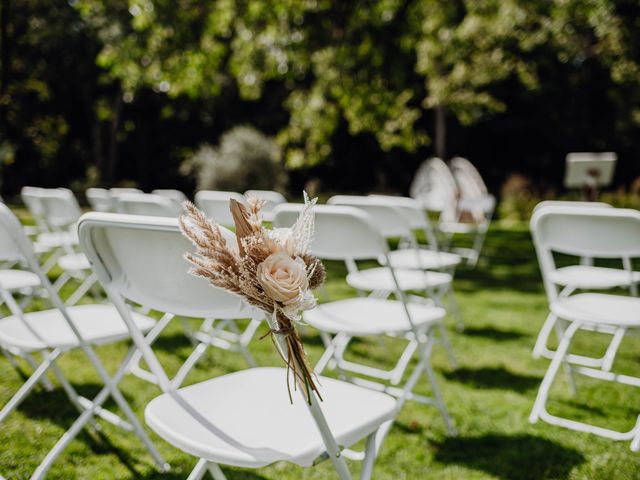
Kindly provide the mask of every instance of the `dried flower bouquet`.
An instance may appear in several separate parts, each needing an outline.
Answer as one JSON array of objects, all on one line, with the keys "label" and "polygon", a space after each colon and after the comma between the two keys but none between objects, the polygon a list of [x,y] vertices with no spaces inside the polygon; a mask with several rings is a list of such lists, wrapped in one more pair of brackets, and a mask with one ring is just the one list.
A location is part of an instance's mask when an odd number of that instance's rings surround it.
[{"label": "dried flower bouquet", "polygon": [[184,256],[193,266],[190,272],[206,279],[213,285],[243,297],[247,303],[261,309],[273,318],[277,328],[270,331],[281,335],[285,339],[287,348],[287,387],[292,401],[289,379],[291,371],[297,383],[303,386],[307,401],[311,401],[310,391],[314,391],[320,397],[312,369],[308,365],[304,348],[295,326],[301,319],[302,311],[314,308],[317,303],[311,290],[321,285],[325,278],[325,271],[321,261],[309,254],[314,228],[314,218],[312,208],[317,199],[310,201],[305,192],[305,206],[293,227],[268,230],[262,225],[261,210],[264,202],[255,198],[249,198],[249,208],[234,200],[230,200],[230,209],[233,216],[236,230],[237,245],[229,245],[220,230],[218,224],[210,220],[190,202],[184,202],[185,211],[180,218],[181,231],[197,246],[195,254],[188,253]]}]

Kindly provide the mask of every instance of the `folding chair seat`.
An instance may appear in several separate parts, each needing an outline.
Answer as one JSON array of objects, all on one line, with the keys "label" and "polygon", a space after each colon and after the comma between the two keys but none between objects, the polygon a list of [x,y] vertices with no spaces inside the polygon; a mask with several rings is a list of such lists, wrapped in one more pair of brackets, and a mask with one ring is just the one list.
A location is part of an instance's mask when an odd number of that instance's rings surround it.
[{"label": "folding chair seat", "polygon": [[195,198],[195,205],[201,210],[210,218],[222,225],[229,226],[234,226],[233,218],[229,210],[229,200],[233,199],[243,204],[246,204],[246,199],[241,193],[226,191],[215,191],[201,190],[196,193]]},{"label": "folding chair seat", "polygon": [[[390,333],[397,335],[403,334],[410,330],[412,326],[406,315],[402,302],[395,302],[384,299],[366,298],[360,297],[334,301],[319,305],[315,310],[305,313],[305,320],[320,330],[335,334],[342,332],[354,336],[380,335]],[[407,306],[414,327],[419,330],[423,330],[442,320],[444,309],[410,302]]]},{"label": "folding chair seat", "polygon": [[[321,374],[326,367],[336,367],[341,373],[348,372],[357,374],[350,381],[397,397],[398,409],[409,399],[435,405],[439,410],[450,433],[456,432],[443,402],[430,361],[430,353],[438,330],[441,334],[446,347],[451,352],[444,333],[443,322],[446,312],[443,308],[423,302],[410,302],[398,283],[396,271],[393,267],[386,267],[396,284],[392,290],[396,299],[365,297],[330,301],[304,313],[304,321],[321,332],[326,349],[315,368],[316,374]],[[348,206],[320,205],[315,207],[315,237],[311,247],[313,254],[323,259],[354,263],[359,260],[369,260],[389,255],[387,245],[376,223],[364,210]],[[374,336],[381,335],[407,340],[407,345],[392,369],[386,370],[347,360],[343,357],[353,337]],[[281,227],[293,224],[299,208],[295,203],[276,206],[274,225]],[[423,373],[427,376],[434,397],[426,397],[415,394],[413,390]],[[409,364],[417,352],[419,361],[412,369],[404,383]],[[390,421],[381,432],[379,439],[383,439],[391,426]],[[362,375],[379,380],[375,381],[361,378]]]},{"label": "folding chair seat", "polygon": [[[291,404],[286,390],[283,386],[283,369],[262,367],[229,374],[179,389],[179,397],[166,393],[150,401],[145,410],[145,417],[150,427],[173,445],[190,454],[213,462],[242,467],[258,468],[279,461],[288,461],[304,467],[311,467],[316,459],[324,453],[326,448],[305,403],[299,398]],[[368,390],[343,381],[323,377],[319,380],[323,396],[322,411],[338,445],[349,446],[373,433],[379,425],[392,418],[395,412],[395,403],[392,397]],[[207,427],[193,412],[201,412],[207,422],[225,432],[234,432],[233,441]]]},{"label": "folding chair seat", "polygon": [[[553,288],[556,296],[565,297],[570,295],[577,290],[606,290],[620,287],[629,289],[632,295],[637,295],[637,285],[640,280],[640,272],[633,271],[630,261],[622,259],[622,268],[603,267],[593,265],[593,258],[582,256],[579,264],[558,267],[554,265],[547,273],[548,288]],[[556,316],[551,310],[539,333],[533,352],[534,358],[544,357],[553,358],[554,351],[549,349],[547,345],[549,337],[555,326]],[[610,211],[614,209],[608,203],[597,202],[550,201],[543,201],[536,205],[533,211],[534,215],[548,208],[553,207],[576,209],[606,209]],[[608,331],[614,335],[615,329],[604,327],[598,327],[599,331]],[[586,361],[591,365],[592,361]]]},{"label": "folding chair seat", "polygon": [[[361,478],[370,479],[376,455],[376,431],[396,415],[396,401],[387,395],[329,378],[319,378],[324,399],[321,404],[313,394],[307,399],[298,386],[291,405],[285,384],[289,372],[284,368],[255,368],[225,375],[186,387],[180,387],[184,378],[179,372],[172,380],[168,377],[148,342],[137,329],[125,304],[126,299],[142,303],[153,309],[190,317],[202,318],[215,310],[237,311],[240,299],[225,291],[209,286],[205,280],[190,275],[182,254],[194,248],[180,233],[177,220],[166,218],[136,217],[92,213],[84,216],[79,223],[81,243],[98,274],[100,281],[130,329],[131,334],[155,376],[163,393],[146,406],[145,415],[148,425],[161,437],[176,447],[200,459],[189,478],[193,480],[202,478],[208,470],[217,480],[226,478],[218,464],[257,468],[282,460],[310,467],[322,459],[330,458],[341,480],[352,478],[341,449],[367,437],[366,455]],[[280,333],[273,331],[274,343],[285,360],[288,352]],[[127,246],[132,241],[149,243],[150,248],[133,254]],[[234,233],[220,227],[228,242],[236,242]],[[271,318],[266,318],[272,330],[277,327]]]},{"label": "folding chair seat", "polygon": [[[16,409],[39,381],[51,388],[46,376],[48,372],[52,372],[70,401],[80,412],[79,417],[49,452],[31,477],[36,479],[43,478],[55,460],[88,422],[94,427],[96,416],[136,434],[147,448],[160,468],[166,468],[166,464],[149,439],[117,386],[127,369],[136,348],[131,348],[113,377],[109,375],[93,350],[92,346],[130,338],[128,330],[118,311],[113,307],[102,305],[88,305],[66,308],[40,266],[18,220],[5,205],[0,204],[0,258],[20,258],[38,278],[47,298],[55,308],[25,314],[9,290],[0,283],[0,295],[13,314],[0,320],[0,346],[4,351],[27,359],[34,369],[30,377],[0,411],[0,422]],[[79,396],[58,365],[57,360],[61,355],[72,349],[81,349],[95,369],[104,386],[95,398],[89,399]],[[153,319],[132,313],[133,322],[145,333],[156,324]],[[111,396],[127,418],[127,421],[103,408],[103,404]],[[40,354],[43,361],[37,362],[33,354]]]},{"label": "folding chair seat", "polygon": [[6,270],[0,270],[0,288],[8,291],[12,291],[35,288],[41,286],[40,278],[35,274],[29,271],[12,269],[8,269]]},{"label": "folding chair seat", "polygon": [[[617,440],[631,440],[631,449],[637,452],[640,448],[640,415],[631,431],[620,432],[553,415],[545,409],[550,389],[560,367],[564,367],[573,386],[572,374],[576,373],[597,379],[640,387],[640,378],[611,372],[617,351],[627,332],[640,329],[640,299],[633,297],[600,293],[581,293],[562,296],[550,278],[555,269],[554,252],[585,258],[622,258],[627,266],[633,258],[640,257],[640,212],[634,210],[599,208],[551,206],[536,211],[531,221],[531,228],[552,315],[556,318],[555,324],[560,340],[540,387],[529,419],[533,423],[540,419],[552,424]],[[575,333],[582,329],[613,334],[612,340],[602,358],[570,354],[570,346]]]},{"label": "folding chair seat", "polygon": [[[32,353],[48,349],[58,348],[64,350],[80,347],[80,341],[60,311],[56,309],[52,309],[8,316],[0,319],[0,343],[9,347]],[[107,305],[92,304],[71,307],[67,307],[67,312],[84,340],[89,344],[98,345],[128,339],[129,335],[126,326],[113,306]],[[138,313],[132,313],[133,317],[137,327],[146,334],[157,323],[152,319]]]}]

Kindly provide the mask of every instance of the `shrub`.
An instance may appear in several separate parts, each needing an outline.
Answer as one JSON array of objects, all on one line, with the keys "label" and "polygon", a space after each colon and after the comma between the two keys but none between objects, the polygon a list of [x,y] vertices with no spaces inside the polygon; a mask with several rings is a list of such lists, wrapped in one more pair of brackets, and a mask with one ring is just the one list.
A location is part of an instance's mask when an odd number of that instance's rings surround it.
[{"label": "shrub", "polygon": [[272,140],[254,128],[247,126],[237,126],[222,135],[219,146],[203,145],[189,158],[181,166],[181,173],[188,176],[195,175],[198,190],[225,190],[243,192],[249,189],[280,190],[284,185],[286,178],[281,162],[280,150]]}]

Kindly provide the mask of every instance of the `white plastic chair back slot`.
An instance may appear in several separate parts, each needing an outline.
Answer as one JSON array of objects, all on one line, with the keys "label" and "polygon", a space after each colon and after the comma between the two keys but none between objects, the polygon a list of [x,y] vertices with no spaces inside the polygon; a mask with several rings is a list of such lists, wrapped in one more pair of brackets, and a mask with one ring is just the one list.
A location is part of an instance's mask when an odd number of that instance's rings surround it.
[{"label": "white plastic chair back slot", "polygon": [[114,187],[109,189],[110,192],[113,197],[126,193],[144,193],[140,189],[133,187]]},{"label": "white plastic chair back slot", "polygon": [[401,210],[393,206],[389,205],[382,200],[369,196],[335,195],[326,202],[330,205],[336,205],[349,206],[360,209],[366,212],[385,238],[396,237],[410,238],[412,235],[411,226],[407,217],[403,214]]},{"label": "white plastic chair back slot", "polygon": [[[251,316],[249,309],[241,309],[241,298],[226,291],[210,286],[205,279],[196,277],[187,272],[191,267],[184,257],[185,252],[194,252],[194,246],[180,232],[177,219],[101,213],[84,214],[79,223],[81,244],[102,284],[114,290],[123,297],[152,309],[188,317],[206,318],[213,312],[223,318],[246,318]],[[234,234],[225,229],[221,228],[230,241],[235,242]],[[100,253],[100,261],[96,261],[97,249]]]},{"label": "white plastic chair back slot", "polygon": [[572,201],[544,200],[535,205],[533,210],[532,215],[538,212],[539,210],[550,207],[562,207],[585,208],[613,208],[611,205],[603,202]]},{"label": "white plastic chair back slot", "polygon": [[22,226],[8,207],[4,203],[0,203],[0,218],[3,228],[0,228],[0,261],[13,261],[17,260],[28,259],[34,256],[32,245],[28,240],[22,242],[19,235],[14,232],[22,232]]},{"label": "white plastic chair back slot", "polygon": [[181,205],[183,202],[188,200],[187,196],[181,191],[176,189],[155,189],[150,193],[163,196],[168,198]]},{"label": "white plastic chair back slot", "polygon": [[229,226],[234,225],[233,218],[229,209],[229,200],[234,199],[239,202],[246,205],[246,200],[244,196],[237,192],[223,191],[205,191],[198,191],[195,196],[195,204],[209,217],[222,225]]},{"label": "white plastic chair back slot", "polygon": [[54,189],[40,189],[37,195],[39,197],[45,219],[48,224],[53,227],[60,228],[69,226],[76,222],[82,213],[76,198],[74,194],[70,190],[62,188]]},{"label": "white plastic chair back slot", "polygon": [[[376,259],[387,252],[386,243],[366,212],[355,207],[327,205],[315,205],[314,209],[315,217],[315,230],[313,242],[311,248],[313,254],[320,258],[328,260],[355,260]],[[280,205],[274,210],[274,227],[289,227],[293,225],[304,205],[287,203]]]},{"label": "white plastic chair back slot", "polygon": [[557,207],[547,207],[536,212],[532,218],[531,223],[535,241],[544,248],[555,252],[584,257],[603,258],[632,258],[640,256],[640,212],[628,209],[613,209],[597,207],[591,208]]},{"label": "white plastic chair back slot", "polygon": [[462,198],[480,198],[488,195],[488,190],[480,174],[473,164],[467,159],[460,157],[456,157],[451,160],[451,168]]},{"label": "white plastic chair back slot", "polygon": [[442,212],[447,216],[453,216],[450,220],[455,220],[455,211],[458,195],[458,189],[454,177],[446,164],[440,158],[432,158],[425,161],[420,167],[416,173],[410,189],[410,193],[411,197],[417,200],[428,210]]},{"label": "white plastic chair back slot", "polygon": [[88,188],[85,193],[88,202],[93,211],[104,212],[111,212],[115,210],[114,200],[109,190],[102,188],[97,188]]},{"label": "white plastic chair back slot", "polygon": [[178,217],[181,211],[181,204],[165,196],[155,194],[137,193],[124,193],[117,196],[116,201],[117,209],[119,213],[138,215],[158,216],[163,217]]}]

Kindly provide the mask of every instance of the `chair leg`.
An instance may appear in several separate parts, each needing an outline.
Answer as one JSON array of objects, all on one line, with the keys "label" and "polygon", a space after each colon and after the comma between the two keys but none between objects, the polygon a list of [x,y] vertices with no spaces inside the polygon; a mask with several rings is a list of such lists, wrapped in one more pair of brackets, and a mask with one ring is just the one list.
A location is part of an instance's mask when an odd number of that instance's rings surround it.
[{"label": "chair leg", "polygon": [[460,333],[464,331],[465,327],[464,320],[453,288],[453,284],[451,284],[448,289],[446,293],[447,297],[449,310],[452,316],[456,322],[456,330]]},{"label": "chair leg", "polygon": [[207,465],[207,469],[209,473],[210,473],[214,480],[227,480],[227,479],[223,472],[217,463],[208,462]]},{"label": "chair leg", "polygon": [[[566,356],[564,356],[562,362],[564,371],[567,378],[568,385],[571,392],[573,396],[577,396],[577,389],[573,372],[572,366]],[[557,331],[557,335],[560,340],[563,336],[565,331],[564,325],[565,321],[556,321],[555,326]]]},{"label": "chair leg", "polygon": [[[60,383],[67,396],[71,402],[81,414],[85,410],[80,401],[79,396],[76,391],[63,374],[57,364],[55,360],[51,362],[51,369],[54,374]],[[101,430],[100,426],[95,421],[95,419],[91,418],[90,422],[93,428],[97,431]]]},{"label": "chair leg", "polygon": [[364,459],[361,473],[360,478],[362,480],[370,480],[372,476],[373,469],[375,462],[378,450],[379,450],[376,446],[376,442],[377,436],[375,432],[367,437],[365,451],[365,455]]},{"label": "chair leg", "polygon": [[429,361],[426,361],[424,367],[424,371],[429,381],[432,391],[436,407],[438,408],[445,423],[448,435],[454,436],[457,435],[457,431],[450,416],[443,400],[437,380]]},{"label": "chair leg", "polygon": [[458,367],[457,359],[454,354],[452,346],[449,339],[443,322],[439,322],[437,327],[439,331],[440,335],[440,339],[447,353],[448,358],[450,366],[454,369]]},{"label": "chair leg", "polygon": [[614,334],[611,342],[606,351],[603,361],[602,370],[607,372],[611,370],[620,345],[626,333],[626,328],[621,328],[616,330]]},{"label": "chair leg", "polygon": [[564,362],[565,355],[568,351],[572,338],[580,326],[579,322],[573,322],[565,332],[561,338],[560,343],[544,377],[541,384],[529,418],[530,423],[536,423],[541,414],[545,409],[546,403],[550,389],[560,367]]},{"label": "chair leg", "polygon": [[43,361],[22,386],[18,391],[0,411],[0,422],[2,422],[11,412],[17,408],[40,380],[42,376],[46,374],[51,365],[51,363],[61,352],[57,349],[49,353],[43,355]]},{"label": "chair leg", "polygon": [[139,421],[118,389],[117,385],[128,368],[136,348],[131,348],[114,377],[110,378],[103,366],[89,345],[83,344],[82,348],[96,369],[105,386],[91,402],[90,408],[85,409],[72,425],[58,441],[32,475],[32,480],[43,479],[53,463],[64,451],[69,444],[95,415],[97,409],[101,408],[110,395],[129,420],[135,432],[151,454],[159,468],[163,471],[167,471],[169,467],[157,450],[142,427]]},{"label": "chair leg", "polygon": [[[232,320],[229,324],[229,328],[237,335],[238,339],[238,347],[249,367],[253,368],[257,366],[257,364],[253,356],[248,349],[248,345],[250,338],[247,340],[239,329],[235,320]],[[252,327],[252,323],[246,328],[248,329]]]},{"label": "chair leg", "polygon": [[72,306],[82,299],[82,298],[97,281],[97,277],[93,272],[83,280],[81,284],[66,301],[64,305]]},{"label": "chair leg", "polygon": [[549,313],[538,335],[533,351],[533,358],[540,358],[544,352],[547,348],[548,339],[555,325],[557,318],[553,313]]},{"label": "chair leg", "polygon": [[[41,377],[40,381],[45,391],[51,392],[55,389],[49,378],[45,375]],[[25,353],[24,356],[25,359],[34,370],[38,367],[38,363],[33,356],[29,353]]]},{"label": "chair leg", "polygon": [[194,468],[191,472],[187,479],[188,480],[201,480],[207,472],[207,467],[208,461],[205,459],[199,459]]}]

